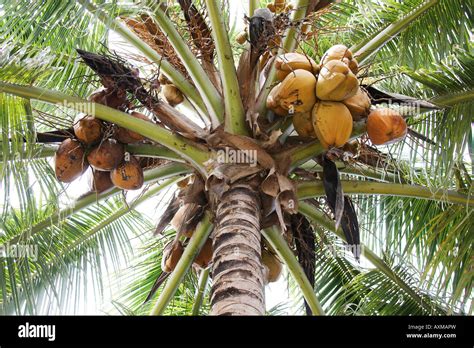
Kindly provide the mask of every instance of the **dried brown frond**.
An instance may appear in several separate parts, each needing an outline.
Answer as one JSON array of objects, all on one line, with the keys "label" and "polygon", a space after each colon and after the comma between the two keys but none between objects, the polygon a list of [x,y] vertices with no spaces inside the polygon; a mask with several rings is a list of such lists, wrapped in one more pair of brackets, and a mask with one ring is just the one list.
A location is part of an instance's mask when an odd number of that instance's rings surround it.
[{"label": "dried brown frond", "polygon": [[176,53],[173,47],[164,33],[161,31],[152,18],[145,14],[142,14],[139,20],[130,18],[122,18],[128,27],[132,29],[138,36],[179,71],[189,80],[189,76],[184,65]]}]

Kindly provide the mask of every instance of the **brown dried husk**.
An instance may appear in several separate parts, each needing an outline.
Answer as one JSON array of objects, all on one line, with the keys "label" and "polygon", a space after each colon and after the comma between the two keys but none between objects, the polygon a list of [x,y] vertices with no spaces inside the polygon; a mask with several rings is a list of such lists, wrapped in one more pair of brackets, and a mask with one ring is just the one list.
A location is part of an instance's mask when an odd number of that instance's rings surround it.
[{"label": "brown dried husk", "polygon": [[184,247],[180,241],[172,241],[167,244],[164,248],[162,256],[162,261],[161,265],[162,271],[168,273],[172,272],[175,268],[181,257],[184,251]]},{"label": "brown dried husk", "polygon": [[181,91],[175,86],[171,84],[166,84],[168,85],[164,85],[162,89],[162,93],[165,99],[171,106],[175,106],[183,102],[184,101],[184,97]]},{"label": "brown dried husk", "polygon": [[262,249],[262,262],[264,266],[265,266],[267,271],[266,274],[266,279],[267,283],[274,282],[278,280],[281,275],[282,271],[282,264],[276,255],[265,249]]},{"label": "brown dried husk", "polygon": [[212,240],[211,238],[207,239],[201,250],[194,260],[194,264],[204,269],[208,267],[212,260],[213,253],[213,249]]}]

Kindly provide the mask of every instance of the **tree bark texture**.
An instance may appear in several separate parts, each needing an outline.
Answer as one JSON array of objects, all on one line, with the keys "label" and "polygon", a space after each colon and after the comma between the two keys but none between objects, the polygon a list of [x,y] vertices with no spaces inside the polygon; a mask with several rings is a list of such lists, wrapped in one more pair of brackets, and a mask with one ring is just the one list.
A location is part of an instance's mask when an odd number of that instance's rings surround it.
[{"label": "tree bark texture", "polygon": [[230,189],[223,194],[217,206],[216,215],[216,226],[213,237],[213,265],[212,274],[213,282],[211,298],[211,315],[263,315],[265,312],[264,285],[261,256],[261,244],[260,221],[261,204],[259,194],[255,187],[247,183],[237,183],[232,185]]}]

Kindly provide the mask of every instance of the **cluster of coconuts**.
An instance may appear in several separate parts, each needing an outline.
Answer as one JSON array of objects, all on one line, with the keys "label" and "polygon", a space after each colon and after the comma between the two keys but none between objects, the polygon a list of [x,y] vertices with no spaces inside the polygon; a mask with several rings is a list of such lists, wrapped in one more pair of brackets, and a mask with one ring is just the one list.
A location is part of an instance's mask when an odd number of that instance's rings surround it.
[{"label": "cluster of coconuts", "polygon": [[[55,155],[55,173],[58,180],[65,183],[69,183],[80,177],[88,168],[92,166],[92,190],[96,192],[102,192],[115,186],[127,190],[135,190],[142,187],[144,180],[142,167],[136,158],[125,151],[125,145],[146,140],[140,134],[107,122],[102,121],[92,116],[81,114],[76,119],[74,125],[74,137],[65,139],[60,145]],[[93,93],[89,98],[90,101],[118,109],[122,108],[126,103],[126,97],[125,92],[105,88]],[[151,121],[146,115],[133,111],[129,115],[144,120]]]},{"label": "cluster of coconuts", "polygon": [[359,85],[359,81],[356,77],[359,67],[350,50],[345,45],[334,45],[322,57],[320,64],[316,64],[311,58],[299,53],[289,53],[278,56],[275,62],[277,80],[281,81],[271,91],[267,99],[267,108],[271,109],[276,115],[285,116],[291,115],[296,132],[303,137],[318,138],[320,142],[325,148],[340,147],[348,141],[352,132],[353,121],[358,121],[367,117],[367,132],[373,144],[378,145],[385,144],[396,141],[404,137],[407,131],[407,126],[402,116],[394,110],[386,108],[382,108],[371,110],[371,101],[369,96]]}]

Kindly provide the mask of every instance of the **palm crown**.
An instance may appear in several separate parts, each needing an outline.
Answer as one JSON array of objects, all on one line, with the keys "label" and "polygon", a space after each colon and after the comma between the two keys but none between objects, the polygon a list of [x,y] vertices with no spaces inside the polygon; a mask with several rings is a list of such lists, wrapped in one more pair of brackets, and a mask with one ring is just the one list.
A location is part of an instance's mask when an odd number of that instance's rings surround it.
[{"label": "palm crown", "polygon": [[[121,270],[120,294],[113,294],[115,310],[125,314],[264,314],[264,283],[278,279],[282,262],[288,271],[287,280],[298,312],[304,302],[308,314],[438,314],[471,313],[473,263],[472,134],[474,63],[471,28],[472,4],[462,0],[348,1],[296,0],[295,4],[250,0],[245,34],[230,29],[227,3],[216,0],[120,3],[79,0],[75,2],[47,1],[1,1],[0,95],[2,211],[0,241],[4,255],[0,255],[1,313],[47,313],[52,304],[68,309],[81,298],[81,288],[92,279],[100,284],[110,267]],[[100,121],[100,140],[77,141],[91,165],[90,151],[112,137],[122,148],[122,156],[112,169],[112,181],[102,190],[94,186],[77,199],[63,203],[69,186],[58,181],[58,153],[55,172],[50,162],[63,138],[77,138],[78,115],[86,104],[93,107],[85,112]],[[410,105],[398,117],[408,125],[408,135],[394,144],[375,148],[370,126],[379,133],[382,123],[367,124],[368,105],[356,116],[344,98],[327,97],[320,84],[331,64],[354,76],[357,89],[369,96],[372,110]],[[144,202],[158,202],[163,211],[157,224],[135,209]],[[337,44],[346,46],[341,62],[351,52],[348,62],[326,63],[324,53]],[[244,163],[222,163],[218,157],[233,150],[244,154]],[[347,105],[349,121],[324,109],[323,105]],[[36,246],[36,258],[8,253],[24,245]],[[301,65],[294,69],[284,53],[300,52]],[[360,246],[362,252],[341,252],[346,244]],[[140,192],[131,198],[121,190],[140,187]],[[298,74],[310,76],[296,88]],[[283,77],[279,76],[285,64],[290,67]],[[134,139],[117,138],[119,131]],[[122,40],[111,41],[111,31]]]}]

